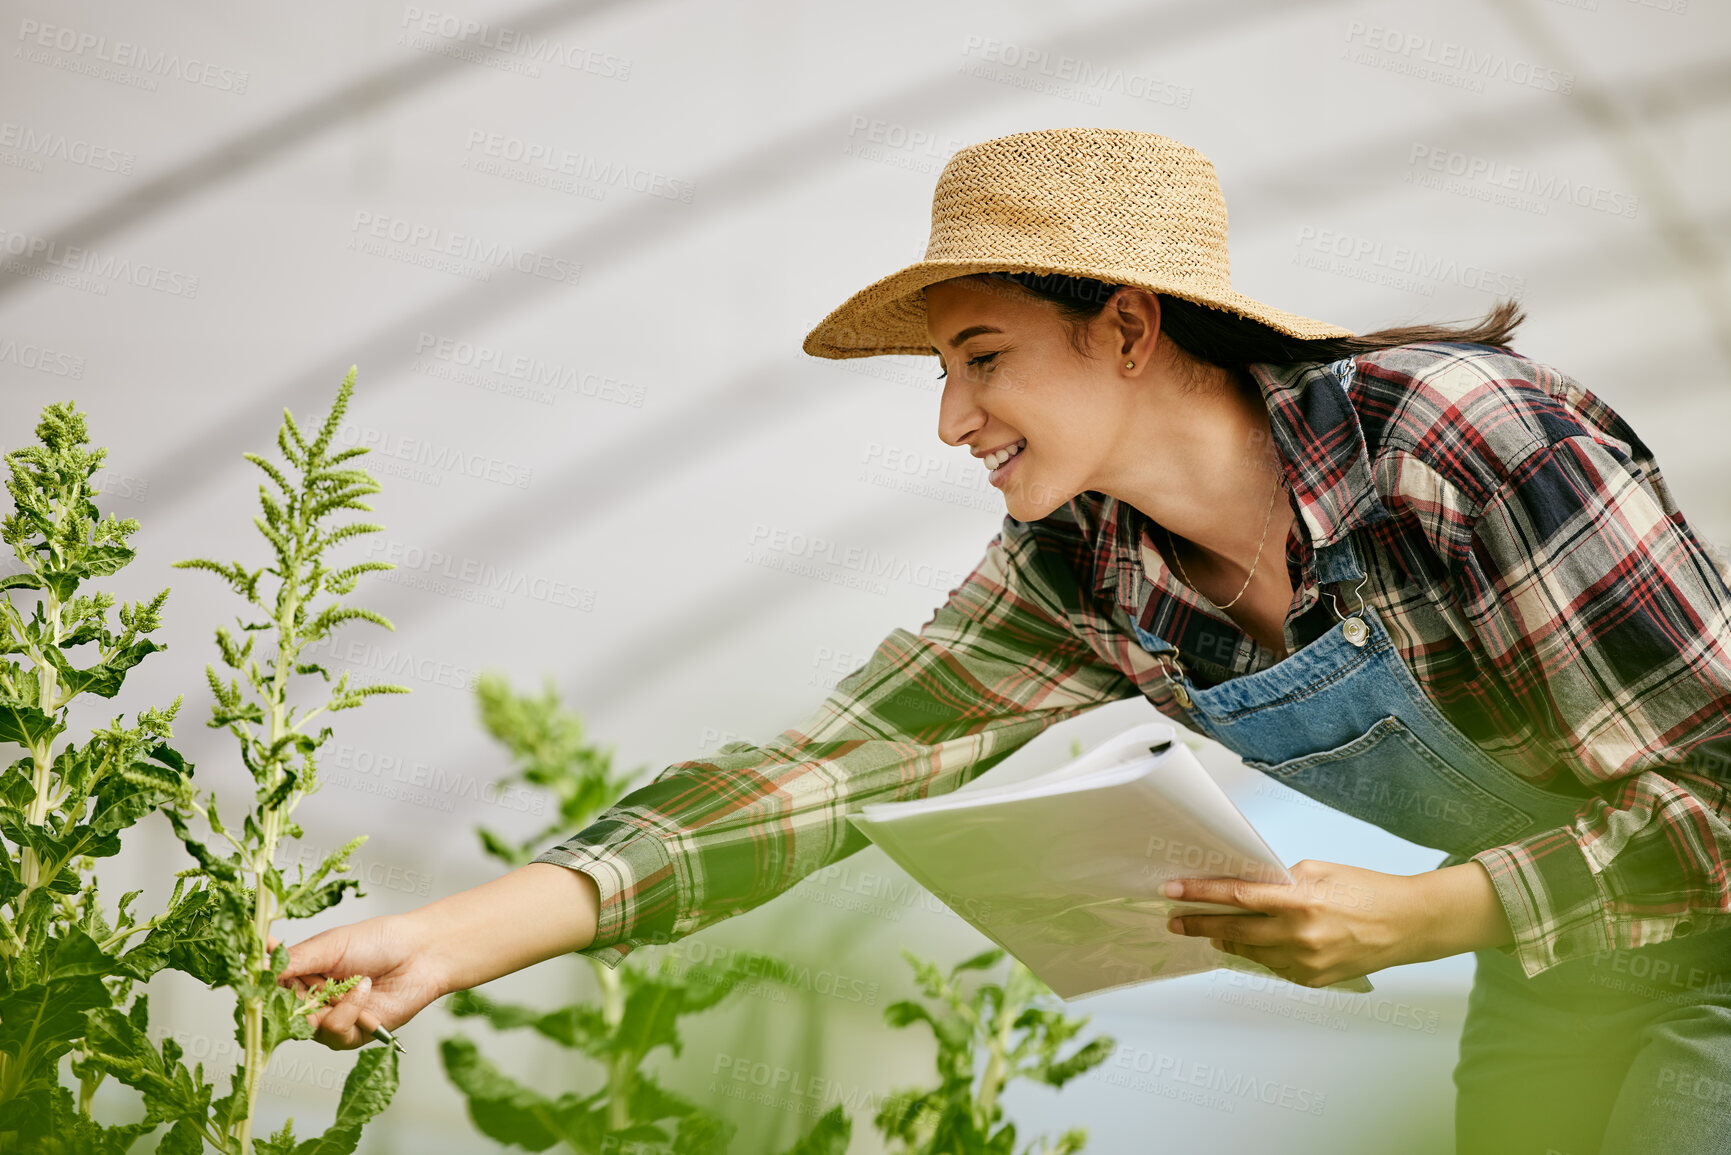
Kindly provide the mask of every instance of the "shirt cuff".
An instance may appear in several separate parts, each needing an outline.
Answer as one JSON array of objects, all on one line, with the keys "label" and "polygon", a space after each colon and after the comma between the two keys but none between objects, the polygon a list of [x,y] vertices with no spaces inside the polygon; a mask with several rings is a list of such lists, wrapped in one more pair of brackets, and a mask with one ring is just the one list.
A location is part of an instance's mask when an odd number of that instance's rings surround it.
[{"label": "shirt cuff", "polygon": [[654,833],[640,831],[622,841],[609,843],[591,834],[618,833],[618,823],[599,822],[532,859],[582,871],[595,881],[600,898],[595,936],[589,946],[574,952],[614,968],[637,946],[669,943],[677,909],[677,889],[673,866],[662,839]]},{"label": "shirt cuff", "polygon": [[1515,937],[1513,943],[1497,949],[1518,961],[1529,979],[1559,963],[1613,948],[1607,898],[1583,850],[1567,827],[1559,827],[1511,844],[1487,849],[1471,856],[1487,870]]}]

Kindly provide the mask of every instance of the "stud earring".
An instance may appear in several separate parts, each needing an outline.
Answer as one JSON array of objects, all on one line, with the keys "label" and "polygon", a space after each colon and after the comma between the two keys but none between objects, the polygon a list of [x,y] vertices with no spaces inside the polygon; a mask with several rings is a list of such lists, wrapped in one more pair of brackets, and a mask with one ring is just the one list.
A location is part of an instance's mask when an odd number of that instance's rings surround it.
[{"label": "stud earring", "polygon": [[1135,362],[1132,360],[1130,360],[1125,363],[1125,368],[1128,370],[1133,370],[1135,366]]}]

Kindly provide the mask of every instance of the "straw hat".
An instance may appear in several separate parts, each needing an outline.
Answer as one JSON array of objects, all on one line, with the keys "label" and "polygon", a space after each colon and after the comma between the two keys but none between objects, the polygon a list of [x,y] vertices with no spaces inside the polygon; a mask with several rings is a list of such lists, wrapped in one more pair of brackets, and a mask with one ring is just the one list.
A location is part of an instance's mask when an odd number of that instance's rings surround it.
[{"label": "straw hat", "polygon": [[924,259],[870,284],[846,300],[810,332],[802,345],[807,354],[834,359],[890,354],[931,354],[922,289],[941,280],[987,271],[1058,273],[1144,288],[1254,319],[1298,339],[1348,337],[1353,331],[1271,307],[1230,289],[1226,207],[1212,164],[1202,153],[1162,135],[1128,130],[1073,128],[1025,132],[988,140],[956,151],[943,169],[934,192],[931,231]]}]

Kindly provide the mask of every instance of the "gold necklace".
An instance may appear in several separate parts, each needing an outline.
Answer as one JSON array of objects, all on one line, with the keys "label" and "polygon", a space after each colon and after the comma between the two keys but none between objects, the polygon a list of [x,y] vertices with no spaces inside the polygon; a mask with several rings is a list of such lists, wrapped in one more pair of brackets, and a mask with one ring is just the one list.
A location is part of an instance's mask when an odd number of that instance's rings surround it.
[{"label": "gold necklace", "polygon": [[1261,539],[1251,567],[1243,586],[1235,597],[1229,602],[1222,605],[1213,602],[1190,580],[1185,572],[1174,539],[1166,527],[1162,527],[1167,536],[1174,560],[1184,581],[1195,592],[1216,609],[1225,610],[1236,604],[1247,590],[1255,571],[1266,542],[1267,533],[1272,520],[1272,513],[1277,497],[1284,488],[1280,474],[1277,471],[1277,484],[1271,498]]}]

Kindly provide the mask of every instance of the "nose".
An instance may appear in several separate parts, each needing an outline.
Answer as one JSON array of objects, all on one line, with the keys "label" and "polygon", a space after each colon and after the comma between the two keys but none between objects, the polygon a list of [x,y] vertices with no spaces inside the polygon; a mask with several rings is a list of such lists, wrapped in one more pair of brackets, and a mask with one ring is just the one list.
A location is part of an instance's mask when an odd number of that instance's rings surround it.
[{"label": "nose", "polygon": [[987,416],[979,406],[974,386],[966,380],[966,374],[951,373],[944,380],[939,409],[938,434],[941,441],[950,446],[959,446],[984,424]]}]

